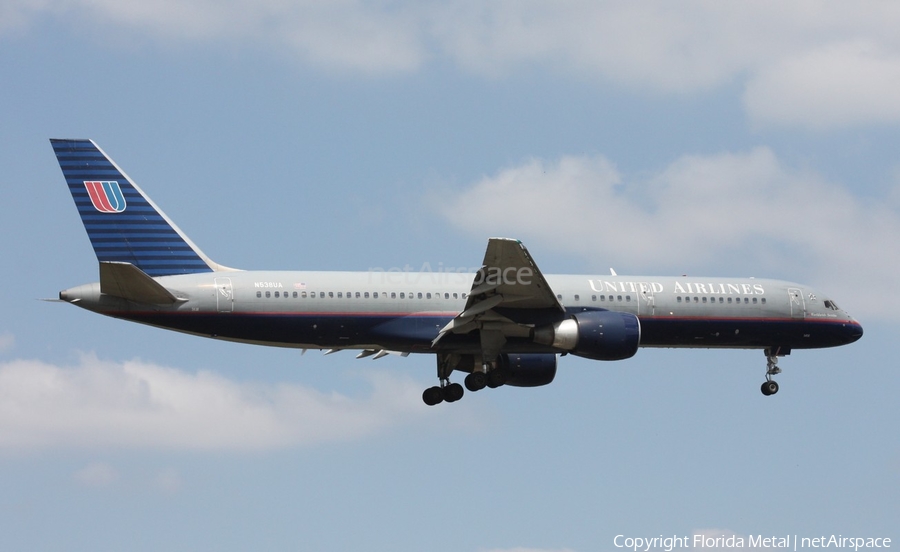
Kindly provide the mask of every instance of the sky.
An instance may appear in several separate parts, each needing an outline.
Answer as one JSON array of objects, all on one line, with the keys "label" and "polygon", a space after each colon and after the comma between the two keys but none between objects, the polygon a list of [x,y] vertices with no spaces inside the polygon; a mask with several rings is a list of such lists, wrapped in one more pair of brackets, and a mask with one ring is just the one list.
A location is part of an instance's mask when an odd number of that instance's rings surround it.
[{"label": "sky", "polygon": [[[615,538],[702,535],[900,538],[900,411],[894,355],[900,317],[893,294],[900,265],[900,9],[895,2],[473,2],[209,0],[5,0],[0,3],[0,215],[2,315],[0,319],[0,550],[344,550],[530,552],[617,550]],[[97,264],[47,139],[88,137],[96,141],[213,260],[236,268],[328,270],[446,269],[479,265],[489,236],[520,238],[545,273],[771,277],[810,284],[862,321],[864,338],[843,348],[795,352],[782,360],[777,396],[761,396],[766,360],[760,351],[642,349],[630,360],[606,363],[564,356],[551,386],[470,393],[456,404],[425,407],[420,392],[437,381],[432,356],[356,360],[350,351],[328,355],[206,340],[98,316],[70,305],[42,301],[69,287],[97,280]]]}]

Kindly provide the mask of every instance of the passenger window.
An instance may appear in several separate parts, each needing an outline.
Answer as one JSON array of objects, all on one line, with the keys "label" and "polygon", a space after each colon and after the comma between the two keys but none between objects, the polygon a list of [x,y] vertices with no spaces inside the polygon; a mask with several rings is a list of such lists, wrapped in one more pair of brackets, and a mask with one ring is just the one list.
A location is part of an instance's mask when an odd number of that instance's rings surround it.
[{"label": "passenger window", "polygon": [[561,301],[562,299],[562,295],[558,294],[557,295],[557,299]]},{"label": "passenger window", "polygon": [[445,292],[444,294],[444,298],[447,299],[449,299],[450,295],[449,293]]},{"label": "passenger window", "polygon": [[373,293],[373,298],[377,299],[379,295],[378,291]]},{"label": "passenger window", "polygon": [[343,298],[343,296],[342,292],[337,292],[337,298]]},{"label": "passenger window", "polygon": [[261,298],[262,297],[262,293],[261,291],[257,291],[256,294],[257,298]]},{"label": "passenger window", "polygon": [[749,304],[749,298],[744,298],[744,302],[745,304]]},{"label": "passenger window", "polygon": [[762,298],[761,301],[762,304],[766,304],[766,298]]},{"label": "passenger window", "polygon": [[676,299],[678,303],[681,303],[682,301],[682,297],[680,296],[679,295]]},{"label": "passenger window", "polygon": [[301,298],[306,298],[307,296],[307,292],[303,291],[302,293],[301,291]]},{"label": "passenger window", "polygon": [[622,296],[617,296],[617,301],[621,302],[622,300]]},{"label": "passenger window", "polygon": [[590,300],[594,301],[597,301],[597,297],[596,295],[592,295],[592,299]]},{"label": "passenger window", "polygon": [[293,298],[298,298],[298,292],[294,291],[292,294]]},{"label": "passenger window", "polygon": [[396,298],[396,292],[391,292],[391,298],[394,299]]},{"label": "passenger window", "polygon": [[426,297],[427,299],[431,299],[432,295],[430,292],[426,294]]},{"label": "passenger window", "polygon": [[330,298],[334,298],[334,293],[332,292],[328,292],[328,297]]},{"label": "passenger window", "polygon": [[266,298],[270,298],[271,296],[270,292],[268,291],[265,292]]},{"label": "passenger window", "polygon": [[274,293],[274,297],[277,298],[281,297],[280,296],[278,291],[275,291]]},{"label": "passenger window", "polygon": [[421,299],[423,298],[423,294],[420,292],[418,292],[418,298]]},{"label": "passenger window", "polygon": [[364,292],[364,298],[369,298],[369,292]]},{"label": "passenger window", "polygon": [[702,303],[707,303],[707,298],[705,297],[702,298]]},{"label": "passenger window", "polygon": [[719,303],[722,304],[724,303],[724,299],[723,297],[719,297]]},{"label": "passenger window", "polygon": [[577,293],[576,295],[575,293],[574,298],[575,301],[579,301],[580,299],[580,297]]},{"label": "passenger window", "polygon": [[405,298],[405,294],[404,292],[400,292],[399,297],[400,299],[404,299]]},{"label": "passenger window", "polygon": [[753,304],[757,304],[758,303],[758,299],[754,297],[752,300]]},{"label": "passenger window", "polygon": [[320,292],[319,294],[320,298],[324,298],[325,296],[325,292]]},{"label": "passenger window", "polygon": [[455,291],[453,294],[453,298],[456,299],[458,298],[458,295]]}]

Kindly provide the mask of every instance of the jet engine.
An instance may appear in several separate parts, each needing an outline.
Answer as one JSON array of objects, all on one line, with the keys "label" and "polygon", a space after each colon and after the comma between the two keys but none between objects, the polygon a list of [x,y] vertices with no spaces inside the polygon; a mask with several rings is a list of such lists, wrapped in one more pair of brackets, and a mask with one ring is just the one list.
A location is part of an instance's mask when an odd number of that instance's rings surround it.
[{"label": "jet engine", "polygon": [[534,342],[541,344],[551,346],[571,353],[578,356],[596,360],[619,360],[632,357],[637,351],[640,341],[641,330],[638,318],[634,314],[611,311],[583,311],[553,325],[536,328],[534,332]]},{"label": "jet engine", "polygon": [[557,354],[516,354],[511,353],[507,354],[501,354],[498,360],[498,367],[506,371],[506,385],[521,387],[534,387],[546,385],[552,382],[556,374],[557,368]]}]

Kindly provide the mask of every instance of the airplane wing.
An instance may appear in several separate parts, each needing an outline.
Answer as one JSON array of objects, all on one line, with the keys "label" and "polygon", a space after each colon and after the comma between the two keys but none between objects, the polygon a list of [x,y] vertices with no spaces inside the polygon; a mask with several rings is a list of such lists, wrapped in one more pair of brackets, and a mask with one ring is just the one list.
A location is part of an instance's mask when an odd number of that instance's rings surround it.
[{"label": "airplane wing", "polygon": [[443,328],[432,344],[434,348],[448,334],[465,334],[476,330],[480,331],[482,353],[484,361],[489,362],[496,358],[508,337],[528,337],[533,329],[535,320],[529,320],[539,311],[549,311],[558,315],[564,313],[564,309],[524,245],[519,240],[504,238],[490,238],[488,244],[483,263],[475,278],[464,310]]}]

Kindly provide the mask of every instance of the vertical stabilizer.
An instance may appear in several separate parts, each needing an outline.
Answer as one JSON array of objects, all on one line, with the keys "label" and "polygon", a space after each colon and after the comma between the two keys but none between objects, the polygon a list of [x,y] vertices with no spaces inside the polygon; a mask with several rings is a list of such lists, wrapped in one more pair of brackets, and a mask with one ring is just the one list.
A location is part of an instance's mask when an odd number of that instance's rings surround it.
[{"label": "vertical stabilizer", "polygon": [[51,139],[51,143],[99,262],[131,263],[149,276],[159,276],[228,270],[212,261],[193,243],[93,141],[74,139]]}]

